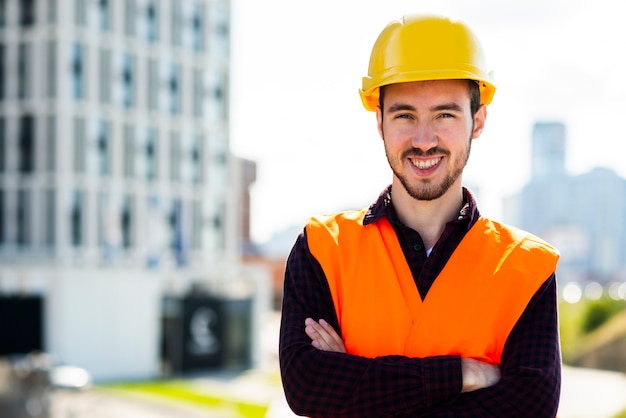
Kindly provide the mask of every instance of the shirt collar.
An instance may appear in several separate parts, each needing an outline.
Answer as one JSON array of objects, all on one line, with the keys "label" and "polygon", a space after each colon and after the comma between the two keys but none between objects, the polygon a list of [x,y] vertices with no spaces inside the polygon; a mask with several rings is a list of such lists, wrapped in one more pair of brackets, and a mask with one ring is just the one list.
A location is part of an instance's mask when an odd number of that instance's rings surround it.
[{"label": "shirt collar", "polygon": [[[397,216],[396,212],[391,200],[391,185],[388,185],[382,192],[377,199],[368,209],[363,220],[363,224],[366,225],[377,221],[385,215],[391,223],[401,223]],[[473,225],[480,215],[474,195],[468,188],[463,187],[463,205],[457,218],[451,222],[456,223],[466,223],[468,229]]]}]

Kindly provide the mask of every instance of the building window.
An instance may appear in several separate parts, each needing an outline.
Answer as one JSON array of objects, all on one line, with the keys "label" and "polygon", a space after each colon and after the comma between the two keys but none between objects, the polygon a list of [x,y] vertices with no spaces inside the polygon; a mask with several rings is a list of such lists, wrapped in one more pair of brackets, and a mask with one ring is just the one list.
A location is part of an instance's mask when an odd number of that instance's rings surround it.
[{"label": "building window", "polygon": [[181,46],[182,30],[182,2],[173,2],[171,12],[171,26],[170,30],[171,36],[171,44],[174,46]]},{"label": "building window", "polygon": [[168,85],[170,99],[170,103],[169,110],[171,114],[178,114],[180,111],[180,71],[179,65],[172,63],[170,66]]},{"label": "building window", "polygon": [[122,56],[122,72],[121,76],[122,80],[122,103],[125,108],[129,108],[133,106],[134,102],[133,76],[134,72],[134,61],[132,56],[125,52]]},{"label": "building window", "polygon": [[35,141],[34,134],[35,136],[35,118],[31,115],[24,115],[20,117],[19,144],[19,149],[18,168],[20,173],[25,174],[29,174],[33,172],[34,168],[35,151],[34,147]]},{"label": "building window", "polygon": [[17,217],[16,221],[17,237],[16,236],[17,244],[22,246],[30,244],[31,240],[30,221],[30,211],[32,208],[29,191],[25,189],[19,189],[17,196],[17,208],[16,212]]},{"label": "building window", "polygon": [[21,99],[30,98],[32,90],[31,77],[32,60],[31,51],[31,45],[24,43],[20,43],[18,49],[18,87],[17,85],[18,93],[18,97]]},{"label": "building window", "polygon": [[125,5],[125,32],[126,36],[131,37],[135,37],[136,33],[136,5],[135,0],[126,0]]},{"label": "building window", "polygon": [[132,231],[133,225],[133,216],[134,200],[133,196],[126,194],[123,198],[120,220],[121,232],[122,248],[128,249],[132,247],[133,243],[133,235]]},{"label": "building window", "polygon": [[0,43],[0,100],[4,100],[6,97],[5,84],[6,73],[5,69],[6,63],[6,48],[5,44]]},{"label": "building window", "polygon": [[48,64],[46,73],[47,77],[47,95],[49,98],[53,98],[56,96],[57,84],[57,46],[55,42],[49,41],[47,46],[47,62]]},{"label": "building window", "polygon": [[87,6],[86,4],[87,0],[75,0],[75,22],[77,26],[84,27],[87,25]]},{"label": "building window", "polygon": [[124,177],[128,179],[133,178],[135,174],[135,128],[130,125],[125,125],[123,131],[124,152],[123,157],[123,167]]},{"label": "building window", "polygon": [[202,151],[201,147],[202,145],[202,136],[197,134],[192,136],[192,143],[190,155],[191,175],[191,179],[193,184],[200,184],[202,181],[202,157],[201,159]]},{"label": "building window", "polygon": [[202,239],[203,225],[202,218],[203,220],[202,207],[202,201],[194,201],[192,207],[192,226],[193,224],[192,233],[192,249],[202,249]]},{"label": "building window", "polygon": [[56,152],[57,142],[56,127],[57,123],[56,120],[56,116],[52,115],[48,115],[46,122],[47,138],[46,145],[47,143],[46,162],[46,167],[49,172],[55,172],[56,168]]},{"label": "building window", "polygon": [[201,2],[196,2],[195,5],[191,24],[192,36],[192,43],[194,51],[200,52],[203,51],[204,47],[204,6]]},{"label": "building window", "polygon": [[109,122],[102,120],[98,124],[98,130],[96,142],[96,155],[97,165],[96,169],[99,176],[107,176],[110,172],[109,149],[110,145],[109,132]]},{"label": "building window", "polygon": [[110,31],[111,27],[110,16],[111,18],[110,2],[107,0],[98,0],[98,7],[99,27],[102,32],[106,32]]},{"label": "building window", "polygon": [[56,216],[57,211],[56,208],[56,193],[54,189],[49,189],[45,191],[46,210],[45,213],[46,224],[45,227],[45,236],[44,240],[45,244],[51,247],[54,247],[56,240],[56,225],[57,221]]},{"label": "building window", "polygon": [[107,49],[101,49],[99,53],[100,60],[99,65],[99,95],[101,103],[110,103],[111,99],[111,51]]},{"label": "building window", "polygon": [[148,82],[147,95],[148,93],[147,101],[148,109],[153,111],[158,109],[159,85],[159,64],[157,60],[149,57],[147,70],[148,72]]},{"label": "building window", "polygon": [[223,202],[218,203],[219,208],[213,219],[213,225],[214,231],[213,231],[216,236],[215,245],[218,252],[226,250],[226,231],[224,226],[225,222],[224,222],[226,210],[226,203],[222,201]]},{"label": "building window", "polygon": [[6,145],[7,147],[6,138],[6,120],[4,116],[0,116],[0,173],[5,172],[6,168],[6,158],[7,152]]},{"label": "building window", "polygon": [[204,71],[201,69],[194,69],[193,74],[193,116],[197,118],[203,118],[204,96]]},{"label": "building window", "polygon": [[220,107],[222,114],[222,120],[229,120],[229,99],[227,86],[229,85],[229,78],[228,74],[223,74],[222,82],[222,86],[219,90],[219,94],[221,99]]},{"label": "building window", "polygon": [[85,174],[86,158],[86,148],[85,144],[86,140],[86,123],[84,119],[80,117],[74,119],[74,145],[73,149],[74,153],[74,172],[77,174]]},{"label": "building window", "polygon": [[170,135],[170,179],[175,182],[180,181],[181,177],[181,136],[179,132],[172,132]]},{"label": "building window", "polygon": [[71,210],[70,215],[70,227],[71,243],[74,247],[78,247],[82,245],[84,237],[83,238],[84,231],[82,226],[84,209],[83,208],[84,192],[77,189],[72,192]]},{"label": "building window", "polygon": [[35,0],[22,0],[17,3],[21,6],[20,13],[20,23],[22,27],[28,27],[32,26],[35,22],[35,13],[36,5]]},{"label": "building window", "polygon": [[48,22],[52,24],[57,23],[57,0],[47,0],[48,6]]},{"label": "building window", "polygon": [[146,16],[146,36],[149,43],[155,43],[158,39],[158,17],[157,6],[154,1],[150,1],[147,5],[145,10]]},{"label": "building window", "polygon": [[152,128],[146,128],[145,149],[145,175],[147,180],[152,181],[156,179],[157,175],[157,144],[158,138],[156,129]]},{"label": "building window", "polygon": [[182,238],[183,233],[182,228],[182,203],[180,199],[171,199],[168,217],[169,229],[169,248],[179,257],[179,252],[182,248]]},{"label": "building window", "polygon": [[73,43],[72,48],[72,63],[71,67],[72,75],[72,95],[74,99],[79,100],[84,99],[84,60],[85,62],[83,47],[80,43]]},{"label": "building window", "polygon": [[111,260],[107,256],[111,254],[107,254],[107,230],[109,219],[110,195],[106,192],[100,192],[96,195],[98,200],[96,209],[97,211],[97,241],[98,245],[104,247],[104,253],[103,257],[105,262]]},{"label": "building window", "polygon": [[0,0],[0,28],[4,28],[6,25],[6,13],[7,1],[5,0]]},{"label": "building window", "polygon": [[5,190],[1,188],[0,189],[0,244],[2,244],[6,242],[5,218]]}]

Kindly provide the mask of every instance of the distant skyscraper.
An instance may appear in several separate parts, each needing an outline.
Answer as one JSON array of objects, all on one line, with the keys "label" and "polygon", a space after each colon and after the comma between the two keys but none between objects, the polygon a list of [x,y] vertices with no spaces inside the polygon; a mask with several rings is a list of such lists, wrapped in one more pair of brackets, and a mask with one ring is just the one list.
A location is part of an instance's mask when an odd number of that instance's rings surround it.
[{"label": "distant skyscraper", "polygon": [[532,180],[544,180],[551,176],[566,174],[565,164],[566,150],[566,138],[565,125],[560,122],[539,122],[534,125],[532,133],[531,172]]}]

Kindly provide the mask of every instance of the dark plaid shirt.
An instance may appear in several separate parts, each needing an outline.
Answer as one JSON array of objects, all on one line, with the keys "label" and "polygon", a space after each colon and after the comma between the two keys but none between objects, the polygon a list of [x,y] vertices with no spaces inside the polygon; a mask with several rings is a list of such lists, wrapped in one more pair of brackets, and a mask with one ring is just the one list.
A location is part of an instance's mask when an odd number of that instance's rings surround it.
[{"label": "dark plaid shirt", "polygon": [[[324,352],[314,348],[304,330],[304,318],[325,319],[341,334],[331,294],[321,266],[309,251],[304,231],[298,238],[288,259],[285,278],[279,350],[280,365],[285,393],[290,406],[297,414],[312,417],[385,417],[389,416],[452,417],[552,417],[556,414],[560,391],[561,365],[558,331],[556,285],[555,274],[551,275],[533,297],[508,338],[501,360],[502,381],[492,387],[468,393],[461,393],[462,383],[461,362],[459,356],[443,356],[423,358],[412,358],[396,355],[368,358],[341,353]],[[394,228],[422,298],[427,294],[428,290],[463,237],[480,216],[474,198],[468,190],[464,190],[465,203],[457,218],[449,223],[428,258],[420,234],[400,223],[390,200],[390,189],[386,189],[370,208],[364,219],[365,224],[374,222],[386,215]]]}]

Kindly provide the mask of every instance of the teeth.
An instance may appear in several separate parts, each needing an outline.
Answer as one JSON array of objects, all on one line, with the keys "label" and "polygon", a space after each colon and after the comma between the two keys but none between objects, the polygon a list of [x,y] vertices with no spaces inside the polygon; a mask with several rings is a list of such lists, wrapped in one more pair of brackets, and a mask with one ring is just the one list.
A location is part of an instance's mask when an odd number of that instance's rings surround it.
[{"label": "teeth", "polygon": [[428,160],[412,160],[413,165],[420,169],[426,169],[430,168],[434,166],[440,161],[441,157],[440,158],[436,158]]}]

